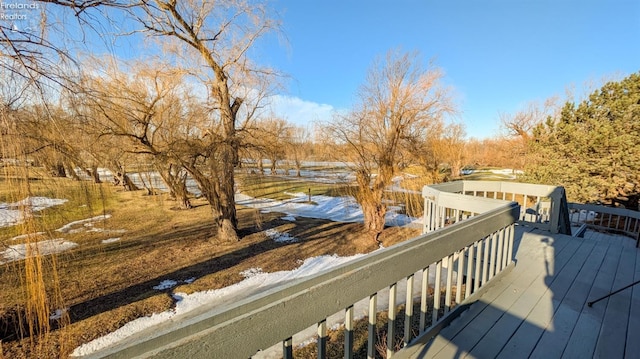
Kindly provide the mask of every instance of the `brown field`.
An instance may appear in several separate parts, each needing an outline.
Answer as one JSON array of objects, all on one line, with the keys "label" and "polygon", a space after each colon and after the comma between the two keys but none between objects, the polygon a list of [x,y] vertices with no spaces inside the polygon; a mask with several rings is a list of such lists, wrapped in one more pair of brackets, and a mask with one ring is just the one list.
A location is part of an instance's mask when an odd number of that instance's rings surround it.
[{"label": "brown field", "polygon": [[[117,190],[109,184],[98,185],[75,182],[69,179],[58,179],[30,190],[44,195],[48,188],[57,188],[48,195],[59,198],[77,197],[59,208],[46,210],[48,220],[37,219],[32,228],[42,229],[48,238],[61,238],[78,243],[77,247],[61,254],[42,257],[43,280],[47,289],[47,299],[50,311],[64,307],[68,310],[61,323],[51,322],[51,329],[39,335],[29,336],[25,323],[25,261],[13,262],[0,266],[0,336],[2,343],[0,358],[65,357],[77,346],[115,330],[131,320],[169,309],[174,305],[173,291],[188,293],[227,286],[242,280],[241,271],[259,266],[266,272],[294,269],[305,258],[327,254],[350,255],[369,252],[378,247],[358,233],[361,225],[306,218],[291,222],[280,219],[283,214],[273,213],[259,214],[255,209],[239,208],[241,242],[227,243],[215,238],[209,226],[210,214],[208,206],[200,199],[194,199],[195,208],[188,210],[175,210],[175,203],[165,195],[146,196],[144,191],[128,192]],[[53,230],[71,221],[99,215],[110,214],[111,218],[97,222],[95,226],[117,232],[101,232],[57,233]],[[417,235],[416,229],[387,228],[380,239],[387,246]],[[293,243],[275,243],[262,232],[270,227],[288,233],[301,241]],[[183,280],[196,277],[194,282],[163,291],[151,289],[165,279]],[[0,245],[15,244],[8,239],[25,230],[23,225],[0,229]],[[6,186],[1,185],[0,194],[6,202],[16,196],[7,194]],[[121,236],[118,242],[103,245],[102,240]]]}]

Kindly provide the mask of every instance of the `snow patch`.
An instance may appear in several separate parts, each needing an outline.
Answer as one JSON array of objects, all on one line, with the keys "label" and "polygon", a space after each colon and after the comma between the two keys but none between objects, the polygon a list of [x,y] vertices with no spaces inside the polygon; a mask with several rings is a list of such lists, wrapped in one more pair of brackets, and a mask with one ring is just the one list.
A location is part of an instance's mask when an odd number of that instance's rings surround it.
[{"label": "snow patch", "polygon": [[173,280],[162,280],[159,285],[153,286],[153,289],[158,290],[165,290],[173,287],[177,285],[178,283],[177,281]]},{"label": "snow patch", "polygon": [[[281,212],[291,216],[311,218],[325,219],[338,222],[363,222],[364,216],[361,207],[353,197],[349,196],[335,197],[320,195],[312,196],[311,200],[314,204],[308,203],[308,195],[304,193],[286,193],[294,198],[283,201],[261,198],[254,198],[245,194],[240,193],[236,193],[235,198],[237,204],[252,208],[259,209],[262,213],[275,212]],[[386,224],[390,226],[411,226],[422,227],[421,218],[415,218],[402,214],[397,213],[397,208],[389,208],[385,217]]]},{"label": "snow patch", "polygon": [[10,239],[11,240],[13,241],[27,239],[33,237],[37,237],[41,236],[45,234],[45,232],[35,232],[37,233],[27,234],[16,236]]},{"label": "snow patch", "polygon": [[76,229],[72,228],[76,226],[89,227],[93,226],[93,222],[104,220],[111,218],[111,214],[102,215],[80,220],[71,222],[56,230],[56,231],[64,233],[76,233],[81,232],[85,230],[84,228]]},{"label": "snow patch", "polygon": [[298,240],[297,238],[293,237],[287,233],[282,233],[280,232],[275,229],[269,229],[265,231],[265,235],[274,241],[280,243],[288,243],[297,242]]},{"label": "snow patch", "polygon": [[0,260],[0,264],[4,264],[10,262],[20,260],[38,255],[42,256],[66,251],[77,246],[78,244],[74,242],[66,241],[62,238],[54,239],[27,244],[10,245],[6,250],[0,252],[0,257],[5,260]]},{"label": "snow patch", "polygon": [[30,218],[33,214],[33,212],[37,212],[47,208],[66,203],[67,199],[53,199],[45,197],[28,197],[20,201],[12,203],[0,203],[0,227],[6,227],[16,225],[22,223],[26,218]]},{"label": "snow patch", "polygon": [[96,339],[77,348],[73,351],[72,356],[81,356],[88,355],[98,350],[103,349],[117,342],[125,339],[143,330],[158,324],[171,320],[178,315],[182,315],[191,311],[206,306],[210,308],[217,306],[224,306],[282,284],[326,270],[351,261],[364,255],[358,255],[347,257],[341,257],[335,255],[308,258],[299,268],[291,271],[283,271],[271,273],[264,273],[258,268],[253,268],[241,273],[245,277],[243,281],[228,287],[189,294],[175,292],[174,297],[177,301],[174,309],[137,319],[126,324],[119,329],[105,336]]},{"label": "snow patch", "polygon": [[68,311],[68,308],[63,308],[65,309],[56,309],[50,316],[50,320],[59,320],[62,316],[64,314]]},{"label": "snow patch", "polygon": [[101,241],[102,244],[108,244],[117,242],[121,240],[120,236],[115,238],[109,238]]}]

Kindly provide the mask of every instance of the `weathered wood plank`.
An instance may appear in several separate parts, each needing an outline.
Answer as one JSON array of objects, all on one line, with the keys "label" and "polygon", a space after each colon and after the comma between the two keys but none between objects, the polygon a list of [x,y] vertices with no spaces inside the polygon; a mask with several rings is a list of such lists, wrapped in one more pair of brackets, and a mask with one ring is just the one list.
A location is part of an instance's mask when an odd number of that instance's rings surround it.
[{"label": "weathered wood plank", "polygon": [[[526,248],[545,238],[537,235],[527,235],[522,241],[523,256],[519,259],[515,271],[504,278],[505,285],[497,285],[478,302],[473,305],[471,309],[449,327],[444,329],[441,334],[433,342],[426,353],[427,356],[441,357],[445,358],[460,352],[469,352],[473,347],[501,316],[522,294],[532,280],[537,277],[542,267],[537,271],[531,271],[527,262],[544,262],[544,251],[534,251],[524,254]],[[567,253],[559,256],[561,261],[564,256],[569,257],[578,246],[577,242],[573,244],[571,248],[567,249],[567,245],[572,244],[568,237],[563,237],[557,241],[560,253]],[[519,266],[528,270],[518,270]],[[517,270],[517,276],[512,276]]]},{"label": "weathered wood plank", "polygon": [[[599,333],[600,326],[604,315],[608,298],[591,307],[585,307],[581,313],[575,326],[564,352],[569,354],[573,357],[580,358],[591,357],[594,352]],[[592,287],[588,296],[589,301],[596,299],[610,292],[614,280],[617,267],[622,250],[622,246],[609,246],[605,257],[595,279]]]},{"label": "weathered wood plank", "polygon": [[[573,253],[565,252],[564,259],[562,253],[554,254],[547,253],[553,249],[552,245],[547,246],[544,251],[549,258],[545,258],[545,263],[539,263],[537,269],[533,264],[527,271],[531,272],[538,271],[538,276],[532,280],[522,295],[487,333],[483,338],[470,352],[473,356],[484,357],[496,357],[508,341],[510,337],[522,323],[527,321],[530,313],[538,304],[549,310],[545,313],[540,313],[539,316],[550,318],[553,314],[553,309],[557,307],[566,293],[569,286],[582,266],[585,260],[591,251],[593,244],[585,244],[574,240],[572,243],[577,250]],[[550,307],[546,303],[551,303]]]},{"label": "weathered wood plank", "polygon": [[[627,325],[631,300],[632,288],[628,289],[613,295],[609,298],[602,325],[596,346],[594,356],[604,358],[621,358],[624,356]],[[623,250],[621,254],[612,288],[612,290],[616,290],[625,287],[633,282],[634,271],[629,268],[635,268],[635,254],[633,250]],[[594,303],[594,306],[599,305],[600,303]]]},{"label": "weathered wood plank", "polygon": [[[633,286],[632,291],[631,302],[629,316],[629,321],[627,327],[627,332],[626,336],[627,338],[625,348],[625,358],[631,358],[640,355],[640,284],[638,284]],[[640,281],[640,250],[636,249],[635,252],[635,261],[634,282]]]},{"label": "weathered wood plank", "polygon": [[[513,340],[524,340],[524,342],[517,346],[520,353],[526,353],[534,357],[538,356],[545,357],[560,357],[567,342],[579,313],[586,300],[586,296],[591,286],[586,287],[576,305],[567,305],[565,301],[575,297],[579,292],[574,292],[580,286],[578,277],[585,268],[585,263],[590,259],[594,259],[598,257],[594,252],[595,241],[584,241],[576,239],[581,245],[569,262],[551,277],[545,278],[545,282],[548,286],[548,292],[549,298],[544,302],[539,302],[526,317],[525,321],[533,324],[522,329],[527,333],[512,337]],[[511,346],[507,345],[501,354],[505,357],[514,352],[513,341]],[[606,251],[606,246],[601,246],[600,255],[600,262]],[[573,318],[571,318],[572,310],[575,306]],[[534,341],[533,337],[538,338],[538,343]]]},{"label": "weathered wood plank", "polygon": [[[552,309],[552,303],[548,302],[539,302],[532,310],[529,314],[526,319],[509,340],[500,353],[498,358],[511,358],[530,355],[543,334],[550,324],[550,320],[545,314]],[[577,276],[576,279],[568,290],[569,295],[566,295],[560,307],[556,312],[557,317],[563,310],[563,306],[568,306],[571,310],[575,312],[575,319],[571,328],[573,328],[580,312],[585,304],[586,296],[590,291],[593,280],[606,253],[608,246],[600,244],[597,246],[595,241],[589,241],[593,248]],[[562,289],[561,285],[562,281],[554,281],[548,289],[552,292],[557,292]],[[557,320],[551,317],[554,322],[553,326],[557,328],[562,319]]]}]

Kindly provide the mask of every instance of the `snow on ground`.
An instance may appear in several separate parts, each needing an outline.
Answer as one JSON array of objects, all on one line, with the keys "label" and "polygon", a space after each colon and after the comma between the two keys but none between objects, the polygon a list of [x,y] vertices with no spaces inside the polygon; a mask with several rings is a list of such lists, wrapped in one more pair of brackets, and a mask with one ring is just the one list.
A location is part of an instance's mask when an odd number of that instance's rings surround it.
[{"label": "snow on ground", "polygon": [[[259,209],[263,212],[281,212],[289,216],[326,219],[338,222],[363,222],[364,217],[361,207],[352,196],[333,197],[321,195],[312,196],[311,200],[314,204],[308,203],[308,195],[303,193],[286,193],[294,198],[283,201],[261,198],[254,198],[245,194],[240,193],[236,193],[236,203],[242,205],[253,208]],[[398,207],[390,207],[385,218],[387,225],[394,226],[421,226],[421,219],[417,219],[406,215],[397,213]]]},{"label": "snow on ground", "polygon": [[102,244],[109,244],[117,242],[121,240],[121,238],[120,237],[116,237],[114,238],[109,238],[101,241]]},{"label": "snow on ground", "polygon": [[28,244],[18,244],[9,246],[4,251],[0,251],[0,264],[4,264],[10,262],[24,259],[28,256],[31,257],[37,254],[44,256],[49,254],[58,253],[68,250],[77,246],[78,244],[74,242],[66,241],[61,238],[56,239],[51,239]]},{"label": "snow on ground", "polygon": [[40,211],[53,206],[64,204],[68,200],[64,199],[55,199],[44,197],[28,197],[20,201],[12,203],[0,203],[0,227],[6,227],[16,225],[23,222],[25,218],[31,215],[31,213]]},{"label": "snow on ground", "polygon": [[340,257],[334,255],[309,258],[298,268],[291,271],[283,271],[272,273],[264,273],[259,269],[244,273],[245,279],[238,283],[224,288],[199,292],[191,294],[175,293],[174,297],[177,301],[175,308],[161,313],[157,313],[150,316],[137,319],[126,324],[118,330],[83,345],[75,349],[71,356],[83,356],[108,346],[152,326],[171,320],[177,320],[176,316],[184,314],[199,308],[205,305],[210,308],[226,305],[247,297],[267,290],[281,284],[317,273],[322,270],[333,268],[362,256]]},{"label": "snow on ground", "polygon": [[111,218],[111,214],[104,214],[106,215],[101,215],[81,220],[71,222],[56,230],[56,231],[64,233],[75,233],[80,231],[84,231],[84,228],[76,229],[72,228],[82,225],[84,227],[92,227],[94,222],[105,220]]},{"label": "snow on ground", "polygon": [[[180,316],[198,309],[207,308],[218,308],[222,309],[243,299],[283,284],[328,270],[362,257],[363,253],[354,256],[340,257],[336,255],[328,255],[309,258],[304,261],[299,268],[289,271],[283,271],[268,273],[263,272],[261,268],[251,268],[240,273],[245,279],[239,283],[220,289],[203,291],[190,294],[180,293],[174,293],[173,296],[177,301],[175,308],[164,312],[158,313],[129,322],[119,329],[102,337],[98,338],[75,349],[71,356],[84,356],[109,346],[153,326],[170,321],[180,321]],[[294,345],[300,345],[311,341],[317,330],[314,326],[294,336]],[[265,358],[277,358],[282,356],[281,349],[281,344],[276,344],[271,348],[259,352],[256,357]],[[367,315],[368,308],[368,297],[355,304],[355,318],[361,318]],[[378,292],[378,310],[382,311],[388,309],[388,289]],[[344,321],[344,313],[339,313],[328,318],[327,323],[330,327],[336,327]],[[398,285],[398,305],[402,304],[406,296],[401,294],[406,292],[406,281],[400,281]],[[176,285],[178,281],[170,280],[165,280],[153,289],[167,289]],[[419,296],[421,272],[415,276],[414,289],[414,296]],[[435,266],[432,266],[429,278],[430,283],[435,283]],[[446,278],[446,269],[443,269],[442,279]],[[183,282],[193,282],[193,277]]]},{"label": "snow on ground", "polygon": [[36,232],[36,233],[20,235],[18,236],[12,237],[10,240],[14,241],[19,240],[27,239],[31,237],[37,237],[41,236],[45,234],[45,232]]},{"label": "snow on ground", "polygon": [[56,320],[61,319],[62,315],[66,313],[68,310],[68,308],[63,308],[65,309],[56,309],[50,316],[50,320]]},{"label": "snow on ground", "polygon": [[271,239],[276,242],[283,243],[288,243],[297,242],[298,240],[297,238],[293,237],[287,233],[282,233],[278,231],[275,229],[269,229],[265,231],[265,235]]},{"label": "snow on ground", "polygon": [[161,283],[153,287],[153,289],[158,290],[163,290],[171,288],[177,285],[178,283],[177,281],[173,280],[164,280],[160,282]]}]

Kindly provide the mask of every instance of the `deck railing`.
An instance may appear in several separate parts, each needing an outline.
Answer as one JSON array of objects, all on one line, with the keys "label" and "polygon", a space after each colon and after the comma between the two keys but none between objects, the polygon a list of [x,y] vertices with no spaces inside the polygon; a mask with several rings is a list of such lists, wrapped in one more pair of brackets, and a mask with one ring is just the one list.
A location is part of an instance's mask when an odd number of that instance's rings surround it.
[{"label": "deck railing", "polygon": [[627,209],[601,206],[597,205],[569,203],[569,213],[571,224],[575,226],[585,225],[590,228],[619,233],[638,239],[640,235],[640,212]]},{"label": "deck railing", "polygon": [[[521,211],[519,215],[519,223],[550,231],[552,233],[571,234],[568,212],[568,208],[564,187],[512,182],[488,181],[456,181],[429,186],[434,190],[445,192],[462,194],[490,199],[514,201],[520,203]],[[431,213],[439,217],[427,219],[438,228],[445,223],[450,223],[464,217],[467,213],[451,208],[451,200],[446,197],[442,197],[431,205],[441,208],[446,207],[450,209]]]},{"label": "deck railing", "polygon": [[[459,211],[473,213],[473,217],[427,233],[389,248],[382,249],[331,270],[275,288],[221,308],[203,308],[144,331],[118,344],[89,356],[94,357],[124,358],[152,356],[162,358],[247,358],[281,341],[285,358],[292,358],[293,348],[292,336],[313,325],[317,327],[318,356],[322,358],[326,355],[327,331],[327,317],[339,312],[344,313],[345,359],[353,356],[354,334],[354,321],[359,313],[368,318],[367,351],[369,358],[375,357],[377,349],[377,313],[381,310],[378,301],[379,293],[388,292],[388,311],[387,343],[394,343],[396,323],[402,319],[397,317],[404,296],[404,345],[412,341],[416,322],[418,323],[417,334],[428,335],[446,323],[465,303],[480,294],[491,280],[512,263],[515,225],[519,218],[520,208],[516,202],[491,201],[484,198],[474,198],[458,194],[440,194],[461,203]],[[355,312],[355,304],[366,302],[366,311]],[[387,345],[387,358],[394,354],[394,345]],[[407,288],[404,294],[399,290],[400,284]],[[413,313],[414,303],[419,309],[419,313]],[[430,194],[435,194],[434,190],[426,190]]]}]

